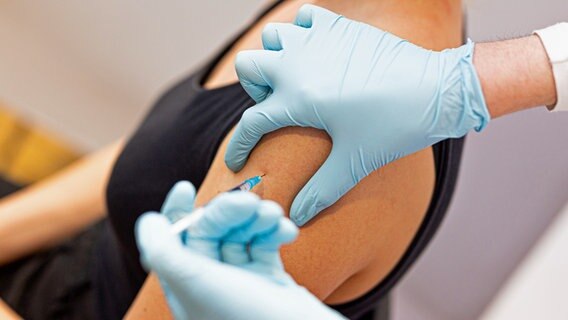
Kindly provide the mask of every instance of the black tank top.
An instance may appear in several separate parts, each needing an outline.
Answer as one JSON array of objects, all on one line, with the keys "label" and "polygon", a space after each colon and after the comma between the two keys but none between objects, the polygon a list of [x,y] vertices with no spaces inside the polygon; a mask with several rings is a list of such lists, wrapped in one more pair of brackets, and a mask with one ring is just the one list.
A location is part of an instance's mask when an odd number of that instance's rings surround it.
[{"label": "black tank top", "polygon": [[[101,318],[113,319],[122,317],[147,276],[140,264],[134,236],[135,221],[143,212],[159,210],[170,188],[179,180],[189,180],[199,189],[222,141],[247,108],[255,104],[238,83],[209,90],[203,88],[202,83],[221,58],[228,52],[239,36],[202,68],[167,91],[155,104],[139,128],[130,139],[115,164],[107,190],[108,222],[104,240],[99,247],[99,253],[95,272],[100,313]],[[418,232],[403,257],[387,277],[366,295],[351,302],[333,307],[349,317],[354,318],[373,307],[379,299],[392,288],[424,249],[438,227],[446,211],[455,186],[464,139],[451,139],[439,143],[433,147],[436,170],[436,183],[430,206]],[[262,14],[267,13],[282,1],[278,1]]]}]

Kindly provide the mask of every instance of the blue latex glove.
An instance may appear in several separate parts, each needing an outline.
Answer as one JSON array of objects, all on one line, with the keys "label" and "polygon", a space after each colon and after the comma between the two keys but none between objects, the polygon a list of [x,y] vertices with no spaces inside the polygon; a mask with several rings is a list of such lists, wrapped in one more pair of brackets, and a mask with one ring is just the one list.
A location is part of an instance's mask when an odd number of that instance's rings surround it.
[{"label": "blue latex glove", "polygon": [[237,171],[243,167],[252,149],[263,135],[286,126],[314,127],[326,131],[333,141],[332,151],[323,165],[296,197],[291,208],[291,219],[299,225],[303,225],[324,209],[333,204],[363,178],[388,163],[448,138],[463,136],[472,129],[479,131],[485,127],[490,118],[472,60],[474,45],[472,41],[460,48],[436,52],[421,48],[380,29],[345,18],[327,10],[311,5],[305,5],[300,9],[294,24],[268,24],[263,33],[264,50],[240,52],[235,63],[241,85],[258,104],[245,112],[227,148],[225,161],[230,170]]},{"label": "blue latex glove", "polygon": [[[340,315],[325,306],[304,288],[299,286],[284,270],[279,253],[280,246],[296,239],[298,231],[294,224],[283,216],[283,210],[274,202],[261,200],[253,193],[235,192],[220,195],[209,203],[203,216],[186,236],[185,245],[179,237],[171,232],[171,223],[162,215],[147,213],[140,218],[136,226],[136,235],[143,263],[149,269],[157,273],[172,311],[176,319],[244,319],[343,319]],[[162,212],[170,219],[177,219],[192,210],[195,191],[190,182],[180,182],[170,191]]]}]

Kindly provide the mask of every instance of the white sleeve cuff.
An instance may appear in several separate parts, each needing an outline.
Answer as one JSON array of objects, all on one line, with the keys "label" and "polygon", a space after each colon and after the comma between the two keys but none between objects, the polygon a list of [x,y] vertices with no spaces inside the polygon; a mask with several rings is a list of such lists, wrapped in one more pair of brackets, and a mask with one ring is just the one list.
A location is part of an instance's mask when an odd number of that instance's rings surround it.
[{"label": "white sleeve cuff", "polygon": [[555,111],[568,111],[568,23],[564,22],[549,27],[544,29],[534,31],[540,38],[544,46],[550,60],[553,70],[557,95],[557,102],[555,106],[549,106],[549,109]]}]

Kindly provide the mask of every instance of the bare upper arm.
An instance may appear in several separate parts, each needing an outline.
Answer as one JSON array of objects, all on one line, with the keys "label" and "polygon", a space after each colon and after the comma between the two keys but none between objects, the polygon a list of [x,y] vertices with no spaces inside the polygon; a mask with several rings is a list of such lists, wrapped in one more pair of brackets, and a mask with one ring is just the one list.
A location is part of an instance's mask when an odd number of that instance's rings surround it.
[{"label": "bare upper arm", "polygon": [[[428,149],[399,160],[375,173],[366,179],[339,202],[302,230],[298,241],[282,250],[286,268],[297,280],[329,303],[342,302],[360,295],[390,271],[403,252],[423,217],[434,183],[432,151]],[[332,145],[325,134],[314,130],[296,128],[281,130],[264,139],[259,147],[255,149],[247,166],[237,175],[230,173],[223,163],[225,144],[220,148],[210,171],[198,194],[197,204],[202,204],[219,192],[257,173],[267,173],[265,181],[257,191],[265,198],[276,200],[288,209],[295,194],[324,160]],[[436,1],[377,1],[382,7],[377,10],[364,10],[365,15],[353,15],[345,12],[348,17],[375,25],[425,47],[436,50],[458,46],[461,42],[461,2],[457,0],[440,0]],[[213,88],[236,81],[233,62],[238,51],[261,48],[260,33],[265,23],[277,21],[291,21],[300,5],[311,0],[289,1],[269,14],[248,32],[219,63],[207,80],[205,87]],[[162,301],[161,307],[147,309],[143,299],[139,309],[152,314],[151,318],[165,317],[167,309],[158,282],[154,280],[141,295]],[[334,1],[327,8],[340,13],[344,12],[335,6],[350,5],[350,2]]]},{"label": "bare upper arm", "polygon": [[[286,268],[299,283],[307,287],[321,299],[331,302],[342,302],[357,297],[370,289],[391,270],[404,252],[417,230],[427,209],[434,183],[434,165],[431,151],[427,149],[398,161],[371,174],[335,204],[326,210],[310,223],[301,229],[299,239],[282,250],[283,258]],[[245,168],[236,174],[227,169],[223,161],[226,145],[230,136],[226,137],[203,184],[198,193],[196,205],[202,205],[218,193],[228,189],[249,177],[259,174],[266,174],[263,182],[255,191],[264,198],[274,200],[283,206],[287,213],[296,194],[325,160],[331,148],[331,141],[325,133],[314,129],[298,128],[286,128],[266,136],[254,150]]]}]

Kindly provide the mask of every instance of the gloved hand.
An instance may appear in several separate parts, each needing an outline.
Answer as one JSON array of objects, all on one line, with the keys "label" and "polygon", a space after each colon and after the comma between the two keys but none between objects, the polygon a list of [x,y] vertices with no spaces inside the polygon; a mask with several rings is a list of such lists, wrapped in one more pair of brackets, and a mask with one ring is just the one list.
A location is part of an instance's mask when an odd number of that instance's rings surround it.
[{"label": "gloved hand", "polygon": [[286,126],[314,127],[326,131],[333,141],[332,151],[323,165],[296,197],[291,208],[291,219],[299,225],[303,225],[324,209],[333,204],[363,178],[384,165],[448,138],[464,136],[470,129],[482,130],[490,119],[478,78],[472,62],[474,44],[470,42],[460,48],[436,52],[421,48],[380,29],[345,18],[327,10],[311,5],[305,5],[300,9],[294,24],[268,24],[263,33],[263,50],[239,52],[236,62],[236,70],[243,87],[258,104],[245,112],[227,148],[225,161],[230,170],[237,171],[243,167],[252,149],[263,135]]},{"label": "gloved hand", "polygon": [[[185,246],[179,236],[172,234],[170,222],[162,215],[147,213],[140,218],[136,225],[136,235],[144,266],[157,273],[174,316],[178,319],[343,319],[340,315],[325,306],[305,289],[301,287],[284,271],[279,252],[280,246],[295,239],[298,231],[294,224],[283,217],[283,210],[274,202],[261,200],[253,193],[235,192],[220,195],[209,203],[203,216],[186,236]],[[183,216],[192,210],[195,191],[190,182],[179,182],[170,192],[162,211],[170,218]]]}]

